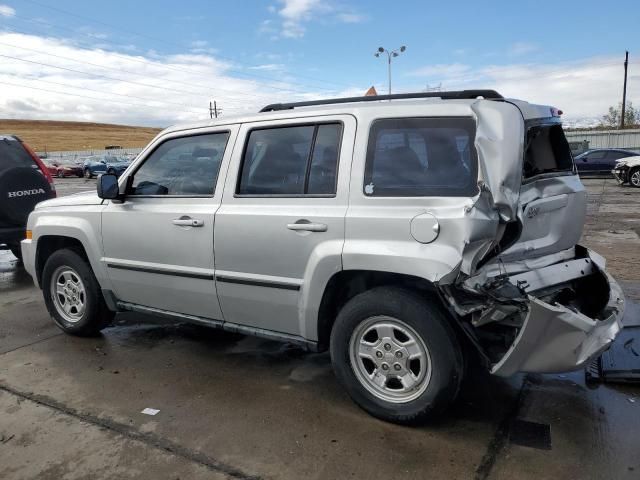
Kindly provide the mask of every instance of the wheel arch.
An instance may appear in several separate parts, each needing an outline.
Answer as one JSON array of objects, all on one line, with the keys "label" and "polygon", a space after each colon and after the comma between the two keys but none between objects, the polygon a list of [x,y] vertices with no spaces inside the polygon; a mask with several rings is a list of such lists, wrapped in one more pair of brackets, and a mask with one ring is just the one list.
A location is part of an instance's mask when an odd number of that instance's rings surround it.
[{"label": "wheel arch", "polygon": [[373,288],[384,286],[398,287],[430,296],[446,311],[437,292],[437,288],[434,283],[424,278],[406,274],[373,270],[343,270],[333,275],[328,281],[323,293],[317,316],[317,332],[318,350],[322,351],[328,349],[331,332],[338,313],[343,306],[351,299],[357,295]]},{"label": "wheel arch", "polygon": [[46,261],[55,251],[66,248],[76,251],[79,254],[89,263],[89,259],[85,248],[81,241],[73,237],[58,235],[44,235],[40,237],[39,236],[36,248],[35,267],[38,283],[40,285],[42,285],[42,274]]},{"label": "wheel arch", "polygon": [[37,283],[42,289],[42,272],[47,259],[56,250],[67,248],[77,251],[89,264],[99,284],[104,288],[110,289],[108,278],[101,261],[102,255],[102,246],[99,233],[93,229],[100,227],[90,218],[83,218],[75,217],[70,224],[65,225],[56,217],[42,216],[37,219],[34,229],[34,242],[36,243],[34,263],[34,271]]}]

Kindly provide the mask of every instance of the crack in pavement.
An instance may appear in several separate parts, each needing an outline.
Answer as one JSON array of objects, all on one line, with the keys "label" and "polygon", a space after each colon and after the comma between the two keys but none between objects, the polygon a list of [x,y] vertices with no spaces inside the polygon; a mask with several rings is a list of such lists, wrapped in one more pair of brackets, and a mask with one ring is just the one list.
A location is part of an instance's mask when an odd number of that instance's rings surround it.
[{"label": "crack in pavement", "polygon": [[0,382],[0,391],[25,399],[58,412],[119,434],[133,440],[141,442],[151,447],[174,455],[203,466],[213,471],[241,480],[262,480],[262,477],[247,474],[239,469],[216,460],[201,452],[187,448],[172,441],[152,433],[143,433],[133,428],[110,419],[101,418],[91,414],[78,411],[46,396],[28,392],[22,392]]},{"label": "crack in pavement", "polygon": [[59,332],[52,335],[32,342],[22,345],[16,347],[6,351],[2,351],[1,350],[0,355],[4,355],[18,350],[23,348],[38,344],[47,340],[63,335],[63,332]]},{"label": "crack in pavement", "polygon": [[526,375],[511,408],[499,424],[492,438],[487,447],[487,450],[482,458],[480,463],[476,469],[474,480],[487,480],[499,456],[502,452],[507,444],[509,435],[509,431],[512,421],[516,418],[525,398],[530,391],[531,382]]}]

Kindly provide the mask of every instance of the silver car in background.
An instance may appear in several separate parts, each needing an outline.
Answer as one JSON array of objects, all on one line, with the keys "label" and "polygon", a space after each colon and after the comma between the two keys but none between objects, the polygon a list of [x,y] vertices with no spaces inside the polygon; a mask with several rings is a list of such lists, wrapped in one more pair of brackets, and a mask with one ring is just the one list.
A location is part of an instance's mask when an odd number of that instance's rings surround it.
[{"label": "silver car in background", "polygon": [[160,133],[120,177],[102,175],[96,192],[42,202],[29,218],[29,239],[22,242],[25,267],[43,291],[45,303],[55,322],[68,334],[93,335],[109,324],[116,311],[137,311],[298,344],[312,351],[330,350],[335,373],[355,402],[376,417],[399,423],[415,423],[434,417],[453,401],[461,385],[466,361],[481,362],[493,375],[507,376],[519,372],[556,372],[578,369],[609,346],[619,330],[625,302],[620,288],[606,272],[604,258],[578,244],[585,219],[586,192],[576,172],[557,109],[505,98],[489,90],[365,97],[270,105],[257,114],[172,127]]}]

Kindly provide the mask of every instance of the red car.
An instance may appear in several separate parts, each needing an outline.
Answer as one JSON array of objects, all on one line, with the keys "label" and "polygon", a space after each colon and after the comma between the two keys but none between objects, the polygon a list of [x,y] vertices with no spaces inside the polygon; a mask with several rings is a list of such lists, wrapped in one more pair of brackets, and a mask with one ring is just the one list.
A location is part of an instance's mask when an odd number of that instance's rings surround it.
[{"label": "red car", "polygon": [[79,177],[83,177],[83,171],[82,164],[77,163],[69,160],[44,160],[45,164],[48,170],[52,176],[61,178],[66,177],[74,176]]}]

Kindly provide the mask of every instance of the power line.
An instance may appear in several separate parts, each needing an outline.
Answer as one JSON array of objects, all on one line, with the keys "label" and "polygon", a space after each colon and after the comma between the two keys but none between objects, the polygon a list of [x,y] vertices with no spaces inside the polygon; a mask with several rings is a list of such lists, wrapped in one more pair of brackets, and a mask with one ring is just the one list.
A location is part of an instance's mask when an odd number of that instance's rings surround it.
[{"label": "power line", "polygon": [[[190,48],[186,45],[168,41],[166,39],[150,36],[139,32],[133,31],[89,17],[81,15],[56,7],[33,0],[24,0],[33,4],[77,18],[99,24],[111,29],[117,30],[128,34],[154,41],[181,48]],[[296,76],[300,78],[305,78],[316,81],[337,85],[344,87],[352,87],[349,85],[327,81],[313,77],[297,74]],[[239,64],[254,67],[257,65],[239,61],[235,59],[221,55],[217,55],[217,57]],[[274,77],[243,72],[237,72],[237,73],[258,78],[265,78],[273,81]],[[326,89],[326,87],[316,87],[314,88]]]},{"label": "power line", "polygon": [[[182,68],[178,68],[156,62],[150,61],[132,56],[123,55],[113,51],[100,49],[106,54],[131,62],[135,62],[152,66],[156,68],[166,69],[199,77],[205,78],[211,81],[210,77],[194,70]],[[266,84],[260,84],[260,87],[275,90],[286,92],[295,92],[306,93],[306,91],[290,87],[282,87]],[[23,30],[16,29],[15,27],[3,27],[11,33],[33,36],[33,33]],[[69,28],[58,26],[43,21],[33,23],[42,23],[52,26],[56,28],[68,30],[77,34],[75,30]],[[184,82],[180,82],[172,81],[175,83],[181,83],[188,85],[199,86],[210,90],[210,86],[206,86],[201,84],[195,84]],[[93,53],[97,50],[94,48],[81,47],[75,46],[78,49]],[[260,96],[254,94],[225,90],[230,92],[259,98]],[[264,96],[263,98],[267,101],[271,101],[272,97]],[[255,82],[254,80],[246,79],[242,79],[248,82]],[[222,92],[226,89],[217,88]],[[130,72],[135,75],[142,75],[132,72]],[[287,83],[278,80],[278,83]],[[34,21],[25,18],[26,21]],[[90,37],[87,33],[83,35]],[[16,47],[25,49],[27,47]],[[233,72],[232,68],[227,70]],[[99,66],[102,68],[109,68],[107,67]],[[18,17],[16,14],[14,17]]]},{"label": "power line", "polygon": [[[30,48],[0,42],[0,45],[4,45],[9,47],[16,48],[44,55],[78,63],[112,71],[115,69],[106,66],[59,55]],[[269,97],[264,97],[244,92],[237,92],[232,90],[224,89],[217,87],[212,87],[219,91],[227,92],[239,95],[245,95],[264,100]],[[204,88],[201,93],[191,91],[173,90],[181,93],[196,94],[208,94],[211,87],[201,85],[197,85]],[[145,75],[140,73],[125,70],[118,68],[117,72],[124,73],[141,77],[145,77]],[[163,82],[178,83],[176,84],[190,86],[191,84],[174,80],[163,78]],[[165,88],[159,86],[156,88]],[[140,84],[142,85],[149,86],[146,84]]]},{"label": "power line", "polygon": [[[22,88],[24,88],[65,95],[89,99],[101,102],[118,103],[124,104],[130,106],[139,106],[145,108],[152,108],[157,110],[158,107],[150,105],[132,103],[127,101],[122,101],[109,99],[99,98],[78,94],[67,92],[48,89],[21,84],[17,84],[0,80],[0,84]],[[196,113],[198,112],[187,110],[191,113]]]},{"label": "power line", "polygon": [[23,77],[26,79],[33,81],[56,85],[65,87],[85,90],[107,95],[112,95],[129,98],[145,101],[158,103],[166,105],[173,105],[183,107],[191,107],[199,110],[199,108],[193,105],[189,105],[181,103],[173,102],[142,97],[114,92],[108,92],[108,91],[92,89],[84,86],[76,86],[71,84],[30,77]]},{"label": "power line", "polygon": [[99,78],[102,78],[114,81],[132,84],[134,85],[181,93],[192,95],[197,94],[194,92],[190,92],[151,84],[132,81],[95,73],[78,70],[60,66],[45,63],[2,54],[0,54],[0,57],[38,65],[67,71],[71,72]]}]

